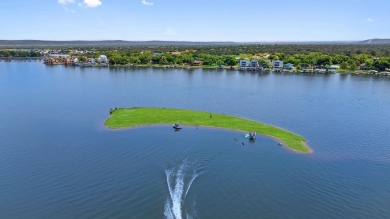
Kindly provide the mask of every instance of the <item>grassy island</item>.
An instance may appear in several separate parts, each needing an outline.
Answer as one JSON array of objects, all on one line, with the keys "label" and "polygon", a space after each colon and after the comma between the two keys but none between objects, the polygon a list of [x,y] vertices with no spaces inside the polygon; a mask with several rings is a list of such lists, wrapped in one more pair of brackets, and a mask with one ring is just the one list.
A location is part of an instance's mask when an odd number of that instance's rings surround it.
[{"label": "grassy island", "polygon": [[274,127],[269,125],[246,119],[222,114],[189,110],[162,108],[121,108],[112,111],[112,115],[106,120],[105,125],[112,129],[143,126],[161,124],[168,124],[170,125],[178,122],[182,125],[189,126],[200,126],[222,128],[236,130],[245,132],[254,131],[260,134],[275,138],[288,148],[296,152],[305,153],[309,153],[311,152],[310,148],[306,145],[306,141],[303,137],[280,128]]}]

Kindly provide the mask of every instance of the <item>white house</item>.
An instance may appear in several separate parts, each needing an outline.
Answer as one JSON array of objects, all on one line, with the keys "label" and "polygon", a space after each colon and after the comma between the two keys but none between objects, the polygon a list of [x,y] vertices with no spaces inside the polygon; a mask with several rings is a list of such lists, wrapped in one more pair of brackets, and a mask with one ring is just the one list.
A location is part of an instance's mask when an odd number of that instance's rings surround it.
[{"label": "white house", "polygon": [[259,66],[259,64],[257,60],[255,59],[253,59],[250,64],[250,67],[254,68],[258,68]]},{"label": "white house", "polygon": [[283,61],[277,60],[273,61],[272,62],[273,68],[279,68],[277,69],[282,68],[283,68]]},{"label": "white house", "polygon": [[251,62],[250,64],[249,60],[240,60],[239,64],[240,68],[245,68],[250,67]]},{"label": "white house", "polygon": [[331,73],[335,73],[338,68],[339,70],[340,66],[338,65],[329,65],[331,66],[327,66],[327,71]]},{"label": "white house", "polygon": [[100,63],[108,63],[108,59],[106,55],[100,55],[98,59]]},{"label": "white house", "polygon": [[68,58],[71,56],[67,54],[49,54],[49,57],[52,58]]}]

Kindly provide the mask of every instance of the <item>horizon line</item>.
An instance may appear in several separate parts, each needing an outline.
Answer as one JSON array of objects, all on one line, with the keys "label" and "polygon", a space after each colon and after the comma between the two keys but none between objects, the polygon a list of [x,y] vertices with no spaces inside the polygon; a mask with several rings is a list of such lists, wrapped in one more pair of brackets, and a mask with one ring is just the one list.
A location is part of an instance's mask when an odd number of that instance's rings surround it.
[{"label": "horizon line", "polygon": [[354,40],[317,40],[319,41],[314,40],[310,40],[294,41],[295,40],[287,41],[289,40],[271,41],[266,40],[258,41],[203,41],[181,40],[156,40],[158,39],[152,40],[135,40],[113,39],[105,39],[93,40],[95,39],[89,40],[82,39],[78,40],[77,39],[67,40],[55,40],[35,39],[0,39],[0,41],[37,41],[58,42],[74,42],[78,41],[85,42],[91,42],[112,41],[134,42],[176,42],[205,43],[216,43],[214,42],[223,43],[264,43],[262,42],[269,43],[279,43],[277,42],[283,43],[290,42],[294,43],[309,42],[356,42],[372,40],[390,40],[390,38],[370,38],[372,39]]}]

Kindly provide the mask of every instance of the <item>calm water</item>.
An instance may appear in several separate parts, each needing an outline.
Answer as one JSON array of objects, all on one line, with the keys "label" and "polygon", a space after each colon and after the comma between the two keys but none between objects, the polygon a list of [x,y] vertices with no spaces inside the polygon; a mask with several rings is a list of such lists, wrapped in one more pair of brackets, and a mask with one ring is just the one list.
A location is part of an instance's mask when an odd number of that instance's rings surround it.
[{"label": "calm water", "polygon": [[[326,75],[266,74],[217,70],[111,69],[50,67],[39,63],[3,63],[0,67],[0,218],[390,218],[390,79],[359,76]],[[309,155],[295,154],[280,146],[272,139],[260,137],[251,145],[240,132],[203,128],[186,127],[176,134],[169,126],[156,126],[119,130],[108,130],[103,124],[111,107],[130,107],[135,106],[185,108],[236,115],[283,127],[306,137],[314,153]]]}]

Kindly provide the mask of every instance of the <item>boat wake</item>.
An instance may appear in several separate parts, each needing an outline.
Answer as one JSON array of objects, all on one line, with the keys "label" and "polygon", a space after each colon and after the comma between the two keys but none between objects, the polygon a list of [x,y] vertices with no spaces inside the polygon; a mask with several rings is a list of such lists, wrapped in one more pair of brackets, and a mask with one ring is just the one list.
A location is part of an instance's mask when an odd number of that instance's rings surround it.
[{"label": "boat wake", "polygon": [[173,219],[192,218],[191,214],[184,209],[185,204],[187,195],[190,189],[192,184],[198,175],[192,167],[186,163],[185,159],[182,164],[176,167],[165,171],[169,193],[168,197],[165,204],[164,213],[167,219]]}]

